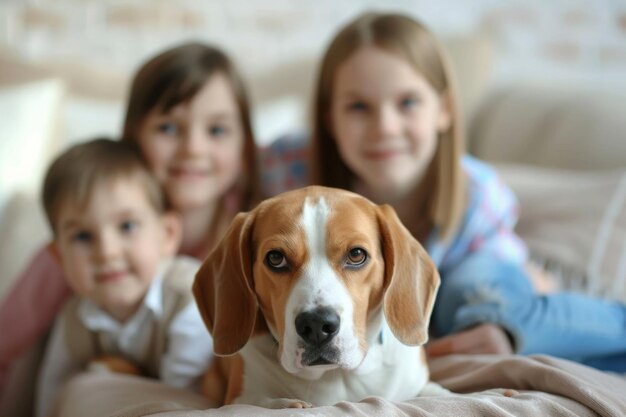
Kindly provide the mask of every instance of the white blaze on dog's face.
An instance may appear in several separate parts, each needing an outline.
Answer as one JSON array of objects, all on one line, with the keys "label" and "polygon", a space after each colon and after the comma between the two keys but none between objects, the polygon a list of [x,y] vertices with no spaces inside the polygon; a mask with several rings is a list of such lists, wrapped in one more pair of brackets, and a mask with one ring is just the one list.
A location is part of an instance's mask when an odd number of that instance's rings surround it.
[{"label": "white blaze on dog's face", "polygon": [[298,199],[296,194],[292,204],[283,200],[280,205],[272,205],[258,214],[252,241],[254,256],[254,285],[258,301],[270,328],[279,345],[278,357],[285,370],[306,377],[317,377],[326,369],[337,368],[354,369],[361,363],[367,351],[368,325],[373,319],[373,315],[381,315],[384,278],[384,265],[377,219],[374,205],[357,196],[337,198],[333,195],[312,195]]}]

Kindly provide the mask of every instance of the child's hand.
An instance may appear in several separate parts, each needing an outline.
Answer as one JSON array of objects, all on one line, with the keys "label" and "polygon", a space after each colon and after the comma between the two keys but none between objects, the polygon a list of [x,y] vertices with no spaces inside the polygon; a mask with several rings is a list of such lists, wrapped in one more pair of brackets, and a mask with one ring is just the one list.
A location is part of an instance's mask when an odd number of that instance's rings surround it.
[{"label": "child's hand", "polygon": [[141,375],[141,372],[139,368],[129,361],[123,358],[114,356],[101,356],[90,362],[88,369],[90,372],[107,373],[121,373],[135,375]]},{"label": "child's hand", "polygon": [[452,354],[509,354],[513,353],[511,342],[506,332],[498,325],[487,323],[438,339],[428,343],[425,347],[427,354],[432,357],[442,356]]}]

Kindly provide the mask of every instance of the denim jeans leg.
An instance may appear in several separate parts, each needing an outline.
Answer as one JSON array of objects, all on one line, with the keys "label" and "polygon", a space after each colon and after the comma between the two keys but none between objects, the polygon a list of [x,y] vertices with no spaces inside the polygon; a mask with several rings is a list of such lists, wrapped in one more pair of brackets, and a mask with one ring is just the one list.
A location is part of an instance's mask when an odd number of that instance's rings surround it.
[{"label": "denim jeans leg", "polygon": [[526,354],[543,353],[583,362],[583,358],[595,357],[595,363],[600,363],[599,358],[615,357],[615,366],[619,369],[620,355],[626,354],[626,306],[620,303],[608,301],[579,294],[565,292],[543,296],[535,293],[525,272],[520,266],[484,257],[476,256],[467,259],[458,267],[450,271],[442,271],[442,283],[435,306],[432,324],[433,334],[443,335],[482,323],[490,322],[500,325],[512,335],[518,352]]},{"label": "denim jeans leg", "polygon": [[602,370],[611,371],[626,374],[626,352],[622,353],[623,354],[612,355],[601,357],[585,358],[580,361],[589,366]]},{"label": "denim jeans leg", "polygon": [[465,259],[460,265],[450,270],[441,271],[441,284],[436,301],[431,325],[433,333],[437,336],[441,336],[482,323],[496,323],[501,325],[517,339],[524,335],[513,334],[518,330],[516,317],[509,317],[509,312],[516,306],[533,297],[533,290],[529,280],[521,267],[490,257],[476,255]]}]

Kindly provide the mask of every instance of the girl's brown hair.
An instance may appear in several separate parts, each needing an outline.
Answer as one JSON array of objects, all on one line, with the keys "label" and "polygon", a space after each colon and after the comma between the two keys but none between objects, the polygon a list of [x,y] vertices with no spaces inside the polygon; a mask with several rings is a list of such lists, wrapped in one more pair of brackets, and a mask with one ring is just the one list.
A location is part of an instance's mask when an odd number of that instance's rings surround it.
[{"label": "girl's brown hair", "polygon": [[123,132],[123,140],[136,141],[143,123],[149,113],[155,110],[166,113],[176,106],[192,99],[213,75],[219,73],[225,75],[229,81],[239,110],[244,136],[243,165],[244,169],[239,185],[240,210],[248,210],[257,202],[260,191],[258,180],[255,142],[250,119],[250,112],[248,99],[243,82],[230,59],[220,49],[199,43],[187,43],[165,51],[146,62],[136,74],[131,84]]},{"label": "girl's brown hair", "polygon": [[314,184],[349,189],[355,176],[341,158],[329,124],[335,74],[340,65],[361,47],[371,45],[396,55],[407,61],[440,95],[448,100],[452,122],[450,128],[439,135],[437,149],[428,172],[435,185],[427,206],[431,224],[439,227],[443,238],[448,237],[459,224],[465,206],[464,177],[460,161],[464,146],[459,113],[455,103],[456,93],[449,67],[441,47],[433,34],[421,24],[407,16],[394,14],[365,13],[350,23],[335,36],[322,60],[313,107],[313,117],[311,179]]}]

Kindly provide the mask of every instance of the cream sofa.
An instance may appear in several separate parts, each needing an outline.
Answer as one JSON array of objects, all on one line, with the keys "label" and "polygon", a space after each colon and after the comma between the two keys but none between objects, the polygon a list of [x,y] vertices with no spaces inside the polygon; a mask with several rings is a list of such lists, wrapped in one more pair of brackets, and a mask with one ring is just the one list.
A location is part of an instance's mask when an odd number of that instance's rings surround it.
[{"label": "cream sofa", "polygon": [[[459,77],[463,110],[468,125],[468,148],[470,152],[494,164],[519,197],[521,210],[518,232],[527,242],[534,260],[551,273],[547,288],[575,288],[589,293],[626,301],[626,117],[621,109],[626,99],[626,88],[595,89],[549,84],[538,81],[496,87],[490,86],[491,46],[484,38],[450,39],[446,44]],[[47,163],[56,153],[75,140],[97,134],[115,135],[120,129],[128,74],[104,74],[93,69],[70,66],[31,66],[6,51],[0,55],[0,109],[5,117],[5,138],[0,145],[0,172],[3,185],[0,196],[0,297],[4,297],[15,277],[33,254],[50,237],[37,198],[40,178]],[[255,127],[265,143],[282,129],[302,123],[315,69],[315,57],[290,64],[271,74],[247,74],[255,103]],[[1,411],[29,408],[30,400],[23,387],[32,387],[33,365],[37,352],[31,352],[31,356],[22,360],[21,373],[15,382],[12,401],[3,403]],[[204,403],[193,400],[181,403],[200,407]],[[286,73],[293,82],[284,84]]]},{"label": "cream sofa", "polygon": [[535,82],[515,85],[491,92],[486,96],[471,123],[469,148],[472,153],[494,164],[520,200],[520,220],[516,230],[528,244],[532,258],[553,274],[555,287],[578,290],[590,294],[626,302],[626,119],[623,109],[626,92],[625,86],[576,87]]}]

